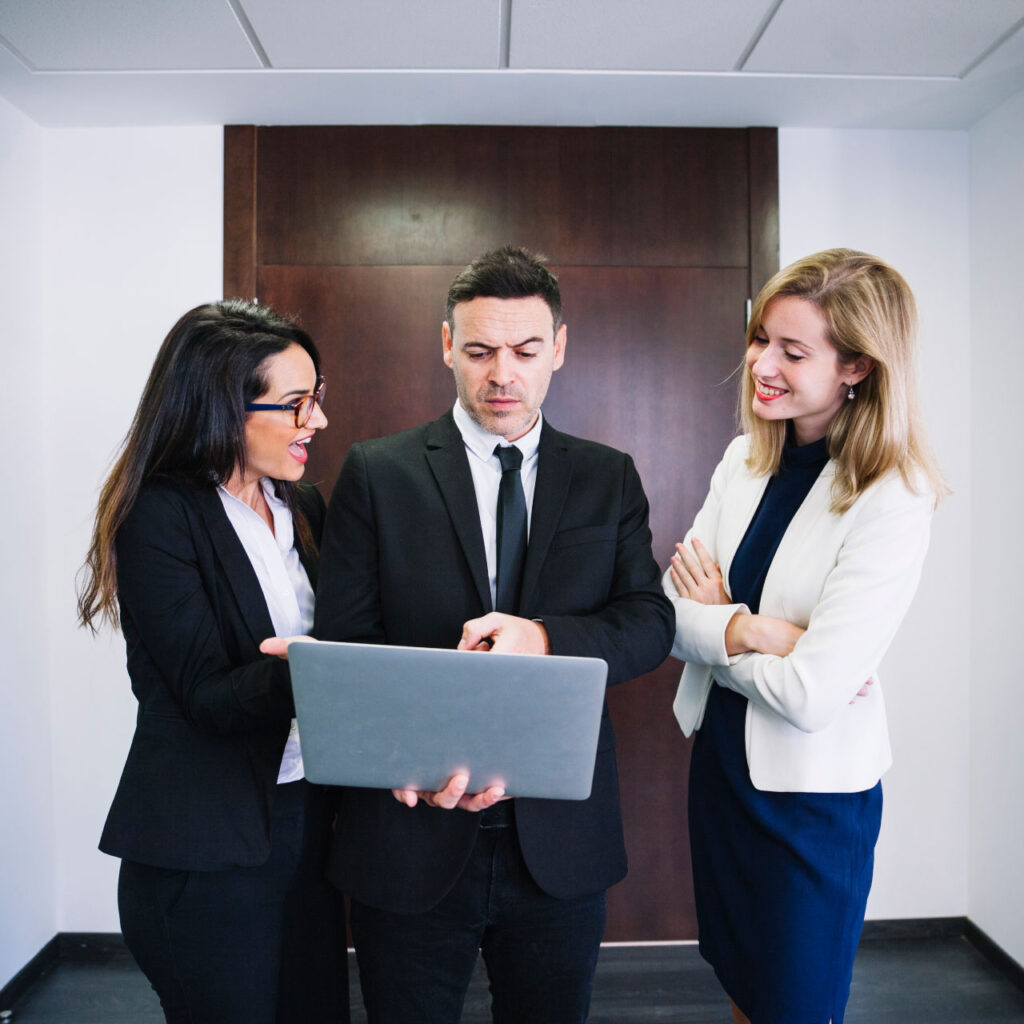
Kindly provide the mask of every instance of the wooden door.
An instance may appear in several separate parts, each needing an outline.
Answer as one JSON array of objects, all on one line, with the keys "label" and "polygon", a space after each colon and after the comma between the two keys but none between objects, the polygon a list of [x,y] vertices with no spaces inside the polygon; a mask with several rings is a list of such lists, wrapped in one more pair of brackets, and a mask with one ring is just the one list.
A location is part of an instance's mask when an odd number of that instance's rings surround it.
[{"label": "wooden door", "polygon": [[[441,328],[446,290],[455,273],[478,254],[511,241],[545,253],[559,277],[569,334],[565,367],[554,376],[544,415],[559,429],[614,445],[633,454],[650,500],[655,556],[663,566],[703,500],[712,469],[735,430],[736,369],[742,359],[745,301],[777,267],[777,163],[775,130],[592,128],[376,127],[228,128],[225,137],[225,295],[253,296],[302,321],[324,353],[330,428],[313,444],[306,475],[328,495],[350,443],[433,420],[454,402],[453,380],[441,360]],[[630,874],[609,896],[607,941],[695,938],[696,932],[686,826],[686,790],[689,750],[669,710],[681,666],[671,659],[655,672],[611,691],[609,698],[616,729]]]}]

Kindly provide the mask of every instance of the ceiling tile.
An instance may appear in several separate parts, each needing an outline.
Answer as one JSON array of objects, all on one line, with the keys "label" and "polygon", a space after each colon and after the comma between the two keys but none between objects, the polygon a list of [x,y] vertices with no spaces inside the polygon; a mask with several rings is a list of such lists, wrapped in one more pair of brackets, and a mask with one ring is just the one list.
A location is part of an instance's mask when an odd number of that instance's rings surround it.
[{"label": "ceiling tile", "polygon": [[242,0],[242,5],[274,68],[498,68],[501,50],[499,0],[433,0],[429,3],[405,0]]},{"label": "ceiling tile", "polygon": [[743,70],[790,73],[949,76],[958,76],[1024,16],[1024,0],[849,0],[784,0]]},{"label": "ceiling tile", "polygon": [[260,62],[226,0],[177,0],[173,3],[140,0],[24,0],[0,3],[0,33],[37,71],[243,69],[260,67]]},{"label": "ceiling tile", "polygon": [[634,0],[630,3],[596,2],[592,0],[511,0],[510,65],[516,68],[537,68],[714,71],[732,71],[771,6],[771,0],[730,0],[721,3],[704,0]]},{"label": "ceiling tile", "polygon": [[363,71],[345,72],[263,71],[192,74],[148,74],[32,75],[9,66],[0,50],[0,95],[41,125],[48,127],[180,124],[440,124],[621,125],[737,127],[752,125],[810,126],[839,128],[964,129],[1012,94],[1024,91],[1024,67],[977,85],[935,78],[816,78],[735,74],[716,76],[610,72],[523,72]]},{"label": "ceiling tile", "polygon": [[1011,72],[1024,66],[1024,24],[1012,34],[975,66],[971,68],[966,77],[967,81],[1007,72]]},{"label": "ceiling tile", "polygon": [[[0,104],[6,101],[47,126],[230,123],[768,125],[898,128],[965,128],[1024,87],[1024,30],[1010,31],[1024,16],[1024,0],[843,0],[783,0],[759,57],[788,45],[793,72],[769,72],[718,73],[733,66],[777,0],[663,0],[430,0],[181,0],[171,9],[170,0],[0,0],[0,44]],[[242,20],[255,21],[262,35],[256,45],[297,63],[293,70],[258,67],[232,11],[244,8]],[[847,33],[876,63],[853,65],[828,55],[827,48],[836,33]],[[501,8],[511,9],[513,69],[499,69]],[[1000,40],[1004,40],[963,79],[953,78]],[[921,65],[922,39],[942,63]],[[15,48],[44,70],[32,72],[14,54]],[[949,76],[922,75],[922,70],[953,69]],[[347,60],[349,68],[309,69]],[[727,25],[715,28],[723,7],[728,10]]]}]

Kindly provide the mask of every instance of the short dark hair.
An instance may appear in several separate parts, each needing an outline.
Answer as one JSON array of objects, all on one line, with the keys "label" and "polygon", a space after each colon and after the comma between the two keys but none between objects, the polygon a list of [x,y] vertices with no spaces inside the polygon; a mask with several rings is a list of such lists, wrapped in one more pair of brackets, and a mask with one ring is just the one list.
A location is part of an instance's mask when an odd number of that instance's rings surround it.
[{"label": "short dark hair", "polygon": [[547,258],[520,247],[506,246],[482,255],[469,264],[455,277],[448,291],[445,313],[445,319],[453,329],[453,312],[456,305],[479,297],[508,299],[538,297],[546,303],[551,311],[554,331],[558,330],[562,322],[562,304],[556,276],[546,266]]}]

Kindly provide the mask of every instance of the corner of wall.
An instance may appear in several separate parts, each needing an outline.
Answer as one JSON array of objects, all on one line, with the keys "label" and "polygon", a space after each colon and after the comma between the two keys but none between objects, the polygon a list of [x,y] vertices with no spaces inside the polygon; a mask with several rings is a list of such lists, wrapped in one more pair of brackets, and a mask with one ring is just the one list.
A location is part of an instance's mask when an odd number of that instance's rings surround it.
[{"label": "corner of wall", "polygon": [[45,386],[42,298],[43,130],[0,98],[0,221],[4,226],[0,248],[0,306],[4,311],[4,374],[10,399],[20,395],[22,415],[5,416],[5,443],[0,446],[0,479],[5,480],[7,499],[0,504],[0,534],[6,539],[4,572],[0,576],[0,622],[3,630],[4,670],[0,677],[0,695],[6,725],[0,751],[0,779],[4,779],[4,870],[0,879],[0,904],[4,909],[4,926],[0,933],[0,987],[8,981],[53,937],[57,929],[54,883],[54,817],[50,691],[45,654],[49,640],[44,580],[48,551],[47,539],[39,527],[41,510],[48,500],[48,454],[43,427],[51,408]]},{"label": "corner of wall", "polygon": [[1024,539],[1019,526],[1020,507],[1024,501],[1024,484],[1018,471],[1019,393],[1018,372],[1021,283],[1024,279],[1024,206],[1019,175],[1024,164],[1024,92],[1020,92],[976,124],[970,132],[971,295],[972,437],[972,529],[965,559],[974,569],[969,635],[972,664],[968,914],[972,922],[1019,963],[1024,963],[1024,892],[1020,880],[1020,851],[1024,844],[1024,821],[1020,793],[1024,775],[1024,753],[1018,714],[1024,677],[1024,649],[1019,642],[1019,568],[1024,565]]}]

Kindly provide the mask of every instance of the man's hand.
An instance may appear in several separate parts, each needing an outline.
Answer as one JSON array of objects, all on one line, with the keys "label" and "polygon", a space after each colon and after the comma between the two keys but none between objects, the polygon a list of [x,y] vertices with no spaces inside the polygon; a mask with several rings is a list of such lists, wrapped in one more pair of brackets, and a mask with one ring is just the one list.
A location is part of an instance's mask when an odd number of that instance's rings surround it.
[{"label": "man's hand", "polygon": [[548,635],[542,623],[519,617],[497,612],[493,612],[464,623],[462,637],[458,645],[458,650],[491,650],[497,653],[517,653],[543,655],[551,653]]},{"label": "man's hand", "polygon": [[502,799],[506,799],[503,788],[495,786],[476,794],[465,794],[470,779],[466,773],[458,773],[450,779],[443,790],[434,792],[405,789],[392,790],[394,797],[400,802],[412,808],[421,800],[429,806],[447,810],[458,809],[473,812],[479,812],[491,806]]},{"label": "man's hand", "polygon": [[261,642],[258,649],[263,653],[276,656],[284,660],[288,660],[288,646],[295,641],[301,641],[316,642],[313,637],[305,635],[298,635],[289,637],[270,637]]}]

